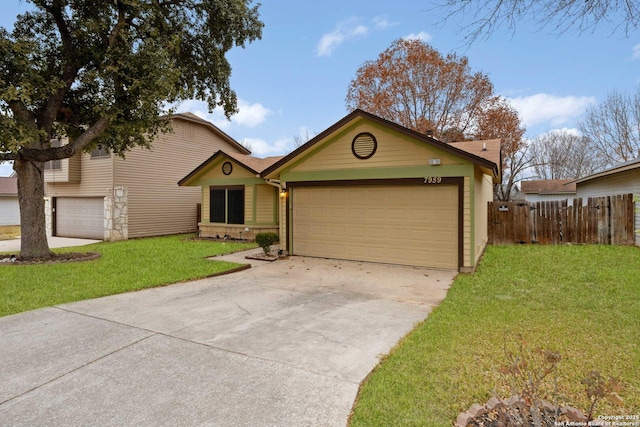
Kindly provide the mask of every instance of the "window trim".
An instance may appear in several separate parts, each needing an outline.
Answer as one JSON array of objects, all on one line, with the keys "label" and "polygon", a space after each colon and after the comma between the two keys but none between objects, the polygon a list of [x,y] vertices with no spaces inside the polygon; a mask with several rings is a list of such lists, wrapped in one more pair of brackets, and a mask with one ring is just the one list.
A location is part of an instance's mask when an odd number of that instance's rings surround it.
[{"label": "window trim", "polygon": [[[228,186],[209,186],[209,222],[212,224],[239,225],[245,224],[245,186],[243,185],[232,185]],[[241,201],[241,215],[236,216],[240,217],[242,222],[229,222],[229,218],[235,215],[230,215],[229,191],[240,191],[242,192]],[[212,195],[212,191],[224,191],[224,222],[215,222],[213,216],[214,211],[212,203],[213,200]]]},{"label": "window trim", "polygon": [[[47,170],[52,171],[61,170],[62,168],[62,159],[54,159],[56,160],[51,160],[44,163],[44,170],[47,171]],[[52,139],[50,143],[51,144],[51,148],[58,148],[62,146],[62,141],[58,138],[54,139]]]},{"label": "window trim", "polygon": [[112,157],[111,156],[111,154],[108,148],[103,147],[102,145],[98,145],[91,150],[90,157],[91,159],[106,158]]}]

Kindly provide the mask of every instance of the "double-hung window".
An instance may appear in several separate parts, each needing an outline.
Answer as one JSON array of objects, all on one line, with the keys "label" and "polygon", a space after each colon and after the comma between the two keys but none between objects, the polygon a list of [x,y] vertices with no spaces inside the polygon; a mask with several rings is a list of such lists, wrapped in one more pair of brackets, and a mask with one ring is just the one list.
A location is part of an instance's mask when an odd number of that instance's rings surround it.
[{"label": "double-hung window", "polygon": [[[45,170],[58,170],[62,169],[62,164],[60,159],[55,159],[57,160],[52,160],[45,162],[44,167]],[[51,140],[51,146],[52,148],[56,148],[61,147],[61,140],[59,139],[53,139],[55,140]]]},{"label": "double-hung window", "polygon": [[239,224],[244,224],[244,186],[234,186],[232,187],[210,187],[210,223]]}]

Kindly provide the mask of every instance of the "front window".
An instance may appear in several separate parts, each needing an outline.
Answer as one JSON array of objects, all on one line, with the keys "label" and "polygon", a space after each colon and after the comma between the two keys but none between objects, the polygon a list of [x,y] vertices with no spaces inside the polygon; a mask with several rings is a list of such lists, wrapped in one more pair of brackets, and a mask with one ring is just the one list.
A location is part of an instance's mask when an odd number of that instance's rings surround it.
[{"label": "front window", "polygon": [[[57,160],[53,160],[45,162],[44,167],[45,170],[60,170],[62,167],[61,160],[59,159],[55,159]],[[55,140],[51,140],[51,146],[52,148],[56,148],[61,147],[61,140],[59,139],[53,139]]]},{"label": "front window", "polygon": [[110,156],[110,152],[107,147],[103,147],[102,145],[97,145],[91,152],[91,158],[111,157]]},{"label": "front window", "polygon": [[212,187],[210,190],[210,222],[213,223],[240,224],[244,224],[244,187]]}]

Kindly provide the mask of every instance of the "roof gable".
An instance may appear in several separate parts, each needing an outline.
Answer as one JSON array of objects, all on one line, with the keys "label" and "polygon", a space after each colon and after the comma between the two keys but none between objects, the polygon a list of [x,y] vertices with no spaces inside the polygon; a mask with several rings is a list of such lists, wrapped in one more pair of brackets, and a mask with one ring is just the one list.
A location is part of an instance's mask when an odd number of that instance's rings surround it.
[{"label": "roof gable", "polygon": [[[444,143],[426,135],[421,134],[392,122],[361,110],[354,111],[303,145],[269,167],[262,173],[262,177],[276,177],[280,171],[294,167],[304,161],[306,157],[322,149],[322,145],[339,138],[344,131],[365,123],[369,126],[398,134],[408,140],[424,148],[434,150],[439,154],[452,158],[458,158],[472,163],[482,168],[496,179],[499,177],[500,162],[495,162],[459,148],[454,145]],[[491,140],[492,152],[497,152],[499,157],[499,140]]]},{"label": "roof gable", "polygon": [[218,164],[228,159],[239,165],[246,171],[255,176],[259,175],[264,169],[281,159],[280,157],[257,158],[249,155],[236,153],[228,153],[220,150],[202,163],[186,176],[177,183],[181,186],[189,185],[207,174]]},{"label": "roof gable", "polygon": [[209,121],[205,120],[194,114],[189,112],[183,113],[176,113],[170,116],[171,120],[179,120],[186,121],[192,123],[198,124],[205,127],[214,133],[218,135],[221,139],[229,144],[241,152],[241,153],[250,154],[250,150],[249,150]]}]

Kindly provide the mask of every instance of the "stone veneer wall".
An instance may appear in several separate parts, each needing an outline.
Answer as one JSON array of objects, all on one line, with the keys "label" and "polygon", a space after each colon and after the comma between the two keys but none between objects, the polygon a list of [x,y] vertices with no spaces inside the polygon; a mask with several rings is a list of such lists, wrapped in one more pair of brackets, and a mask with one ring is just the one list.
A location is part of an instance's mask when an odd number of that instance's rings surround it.
[{"label": "stone veneer wall", "polygon": [[115,186],[110,196],[105,197],[104,210],[105,210],[104,223],[104,236],[105,241],[116,241],[128,239],[128,188],[121,186]]},{"label": "stone veneer wall", "polygon": [[51,198],[49,197],[45,197],[45,210],[44,208],[45,216],[45,225],[46,235],[48,236],[52,236],[52,218],[53,220],[52,213],[52,209]]}]

